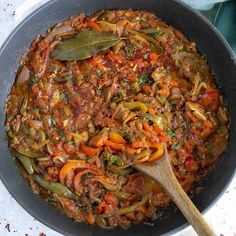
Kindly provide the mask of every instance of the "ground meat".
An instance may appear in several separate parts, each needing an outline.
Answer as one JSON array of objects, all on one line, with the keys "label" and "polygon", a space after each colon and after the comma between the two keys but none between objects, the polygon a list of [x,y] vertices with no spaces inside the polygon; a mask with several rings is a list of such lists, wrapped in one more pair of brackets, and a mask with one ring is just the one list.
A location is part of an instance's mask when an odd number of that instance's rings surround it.
[{"label": "ground meat", "polygon": [[143,190],[144,184],[144,180],[141,174],[140,173],[136,173],[128,176],[128,181],[126,185],[124,186],[122,190],[125,192],[137,194],[141,194]]}]

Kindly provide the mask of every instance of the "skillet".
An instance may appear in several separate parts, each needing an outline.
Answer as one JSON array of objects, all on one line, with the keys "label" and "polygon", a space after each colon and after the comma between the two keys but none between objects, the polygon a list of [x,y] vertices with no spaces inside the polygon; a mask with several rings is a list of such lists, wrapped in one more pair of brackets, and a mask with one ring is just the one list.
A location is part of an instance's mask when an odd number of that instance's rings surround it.
[{"label": "skillet", "polygon": [[133,235],[140,236],[146,234],[153,236],[175,231],[187,225],[186,221],[180,212],[171,208],[159,213],[163,215],[163,219],[155,222],[153,226],[146,224],[135,225],[127,230],[118,229],[108,230],[102,229],[95,226],[89,226],[83,223],[75,223],[70,219],[54,209],[32,192],[30,188],[21,176],[9,152],[4,127],[5,115],[4,108],[7,95],[14,80],[15,72],[18,66],[20,57],[28,48],[36,35],[45,33],[46,30],[58,22],[62,22],[71,16],[83,11],[87,14],[104,9],[140,9],[149,11],[154,13],[163,20],[184,32],[190,40],[195,41],[201,54],[205,54],[215,76],[216,82],[224,97],[225,103],[229,110],[230,119],[230,136],[227,149],[215,168],[205,180],[200,184],[206,189],[192,199],[201,212],[212,205],[221,194],[233,175],[236,165],[236,104],[236,61],[230,48],[224,39],[208,21],[198,13],[178,1],[168,0],[99,0],[52,0],[35,11],[30,15],[19,25],[15,29],[4,43],[0,51],[0,148],[1,152],[0,163],[0,178],[8,190],[24,209],[44,224],[65,235],[96,236],[104,235],[111,236],[120,236]]}]

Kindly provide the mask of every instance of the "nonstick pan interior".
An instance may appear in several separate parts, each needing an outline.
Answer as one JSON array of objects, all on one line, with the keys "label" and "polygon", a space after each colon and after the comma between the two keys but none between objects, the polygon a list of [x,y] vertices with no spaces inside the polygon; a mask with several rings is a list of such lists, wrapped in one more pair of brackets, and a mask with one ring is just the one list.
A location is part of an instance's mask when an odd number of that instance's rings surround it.
[{"label": "nonstick pan interior", "polygon": [[206,179],[202,184],[206,188],[203,192],[199,194],[193,199],[198,208],[202,211],[211,205],[219,196],[233,175],[236,164],[236,124],[235,120],[236,116],[236,66],[235,59],[228,45],[216,31],[214,27],[207,22],[204,18],[181,3],[176,1],[166,0],[98,0],[54,0],[44,5],[34,12],[21,23],[8,38],[1,49],[0,54],[0,104],[1,108],[0,119],[0,148],[1,152],[0,163],[0,177],[8,190],[21,205],[26,210],[34,217],[43,223],[65,235],[96,236],[105,236],[134,235],[138,236],[145,235],[153,236],[163,234],[177,229],[187,222],[179,211],[176,212],[171,208],[162,212],[166,218],[155,222],[153,226],[145,224],[134,225],[130,229],[126,230],[117,229],[109,230],[102,229],[95,226],[89,226],[83,223],[75,223],[70,219],[51,207],[48,203],[41,200],[39,196],[35,195],[20,175],[18,170],[9,152],[4,127],[5,114],[4,111],[5,102],[11,86],[14,80],[14,74],[18,66],[20,57],[30,45],[36,35],[45,33],[47,29],[57,23],[65,20],[71,16],[83,12],[89,14],[102,9],[135,9],[151,11],[168,23],[181,30],[187,35],[189,39],[197,43],[199,51],[205,55],[210,64],[215,75],[217,84],[224,95],[226,104],[230,111],[231,122],[229,143],[225,153],[217,164],[214,170]]}]

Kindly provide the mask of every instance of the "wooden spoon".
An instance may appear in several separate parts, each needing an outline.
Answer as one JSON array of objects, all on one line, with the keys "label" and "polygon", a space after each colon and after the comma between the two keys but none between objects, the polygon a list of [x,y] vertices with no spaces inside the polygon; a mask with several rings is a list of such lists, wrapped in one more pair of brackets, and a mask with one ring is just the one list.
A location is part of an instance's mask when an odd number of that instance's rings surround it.
[{"label": "wooden spoon", "polygon": [[136,169],[150,177],[154,180],[161,185],[178,207],[199,236],[215,236],[215,234],[203,217],[199,210],[195,206],[183,189],[176,178],[172,169],[168,153],[165,146],[165,153],[163,157],[155,163],[151,164],[145,164],[133,165]]}]

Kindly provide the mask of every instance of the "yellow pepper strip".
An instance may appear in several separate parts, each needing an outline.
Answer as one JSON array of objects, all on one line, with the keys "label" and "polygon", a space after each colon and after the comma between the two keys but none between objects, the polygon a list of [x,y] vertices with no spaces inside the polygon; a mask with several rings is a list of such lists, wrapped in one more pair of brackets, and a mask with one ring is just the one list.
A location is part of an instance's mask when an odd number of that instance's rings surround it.
[{"label": "yellow pepper strip", "polygon": [[153,114],[149,114],[151,121],[155,124],[162,129],[163,129],[163,118],[161,116]]},{"label": "yellow pepper strip", "polygon": [[126,102],[124,103],[124,107],[125,107],[131,110],[135,109],[139,110],[143,113],[146,113],[148,111],[148,107],[144,103],[136,101],[137,102]]},{"label": "yellow pepper strip", "polygon": [[95,166],[94,164],[88,163],[87,163],[83,160],[73,160],[69,161],[64,165],[60,171],[60,176],[59,176],[61,184],[62,182],[63,184],[68,173],[72,170],[79,168],[84,168],[91,169],[97,171],[99,175],[103,175],[102,171]]},{"label": "yellow pepper strip", "polygon": [[160,158],[164,153],[164,149],[163,145],[158,143],[155,143],[150,146],[157,149],[157,151],[153,153],[147,161],[148,162],[152,162]]},{"label": "yellow pepper strip", "polygon": [[108,139],[115,143],[121,144],[125,144],[126,142],[126,141],[121,135],[116,132],[109,132],[108,138],[110,138]]},{"label": "yellow pepper strip", "polygon": [[150,151],[148,150],[143,150],[143,151],[137,154],[136,157],[137,159],[134,160],[135,164],[139,164],[144,162],[148,160],[150,157]]},{"label": "yellow pepper strip", "polygon": [[135,117],[137,114],[134,112],[130,112],[128,116],[126,118],[123,123],[125,124]]}]

